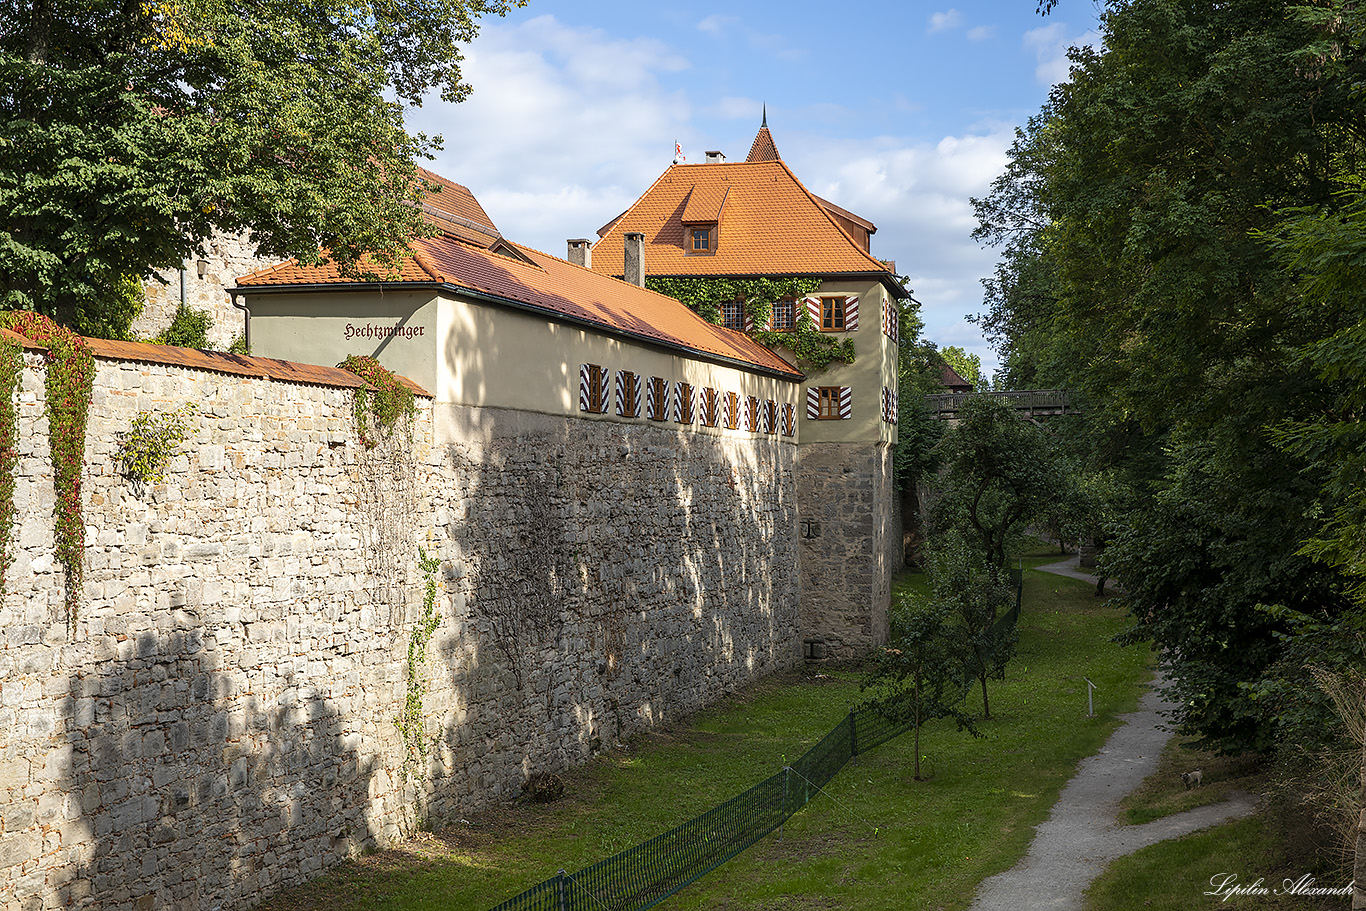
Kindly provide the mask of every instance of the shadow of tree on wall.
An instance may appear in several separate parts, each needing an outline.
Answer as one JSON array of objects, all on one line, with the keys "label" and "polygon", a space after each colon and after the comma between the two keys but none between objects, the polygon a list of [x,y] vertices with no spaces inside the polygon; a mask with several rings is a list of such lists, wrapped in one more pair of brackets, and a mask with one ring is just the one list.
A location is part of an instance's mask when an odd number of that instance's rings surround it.
[{"label": "shadow of tree on wall", "polygon": [[346,729],[340,712],[317,691],[296,683],[291,672],[268,664],[245,673],[225,669],[226,650],[209,631],[194,627],[138,633],[116,660],[87,664],[72,678],[63,707],[69,751],[64,782],[71,825],[85,830],[85,842],[61,892],[65,906],[142,911],[165,908],[204,909],[248,905],[268,891],[313,875],[353,851],[375,843],[368,813],[376,769],[352,748],[361,739]]},{"label": "shadow of tree on wall", "polygon": [[[444,530],[463,570],[448,579],[462,595],[454,625],[468,621],[463,642],[445,641],[437,668],[459,668],[445,680],[466,712],[460,723],[447,718],[438,734],[434,816],[449,816],[463,801],[515,796],[521,779],[535,771],[556,771],[581,761],[630,729],[658,724],[695,709],[749,680],[799,659],[795,573],[795,498],[791,496],[791,452],[776,441],[752,438],[735,441],[672,426],[566,419],[487,410],[467,417],[466,438],[480,442],[454,445],[443,455],[462,504]],[[774,538],[789,541],[786,565],[774,566]],[[509,630],[520,630],[515,670],[505,640]],[[775,494],[762,478],[782,477],[785,488]],[[477,660],[459,661],[460,648],[477,652]],[[520,611],[520,627],[505,620]]]}]

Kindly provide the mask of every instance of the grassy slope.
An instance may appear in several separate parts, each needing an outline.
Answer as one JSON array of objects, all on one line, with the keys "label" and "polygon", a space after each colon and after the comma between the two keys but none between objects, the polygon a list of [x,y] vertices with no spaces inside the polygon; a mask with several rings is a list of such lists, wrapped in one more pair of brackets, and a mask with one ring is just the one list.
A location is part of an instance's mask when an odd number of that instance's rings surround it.
[{"label": "grassy slope", "polygon": [[[1117,715],[1135,708],[1151,657],[1143,648],[1120,649],[1108,640],[1125,625],[1119,612],[1093,597],[1087,583],[1027,571],[1019,655],[990,695],[995,718],[983,723],[980,741],[940,723],[926,728],[921,749],[935,778],[918,783],[911,780],[912,738],[907,735],[859,758],[831,782],[828,799],[816,800],[777,833],[659,906],[668,909],[730,908],[965,909],[979,880],[1012,865],[1026,850],[1034,825],[1043,820],[1080,759],[1096,751],[1116,725]],[[563,868],[572,872],[679,823],[762,780],[816,742],[860,697],[857,672],[807,670],[768,680],[692,719],[687,727],[641,738],[627,751],[604,756],[568,776],[568,797],[550,806],[511,804],[471,818],[471,824],[345,865],[336,872],[266,903],[264,909],[437,909],[481,911]],[[1097,683],[1095,718],[1087,718],[1084,675]],[[1027,565],[1055,559],[1042,554]]]}]

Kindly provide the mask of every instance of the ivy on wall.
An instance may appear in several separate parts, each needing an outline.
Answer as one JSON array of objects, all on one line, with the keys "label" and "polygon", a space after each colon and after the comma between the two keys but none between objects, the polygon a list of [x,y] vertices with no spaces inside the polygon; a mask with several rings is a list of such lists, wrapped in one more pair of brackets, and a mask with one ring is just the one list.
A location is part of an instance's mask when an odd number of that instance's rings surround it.
[{"label": "ivy on wall", "polygon": [[132,482],[137,493],[161,483],[164,478],[164,473],[178,445],[193,433],[188,421],[197,411],[197,403],[189,402],[174,410],[162,412],[140,411],[133,420],[130,429],[122,435],[117,454],[125,476]]},{"label": "ivy on wall", "polygon": [[405,745],[405,755],[402,769],[405,781],[410,780],[414,769],[419,769],[426,755],[422,700],[428,689],[425,669],[427,662],[427,647],[441,619],[435,605],[437,594],[436,573],[440,566],[440,562],[419,548],[419,567],[425,576],[425,594],[420,616],[410,635],[408,646],[405,699],[401,713],[395,720]]},{"label": "ivy on wall", "polygon": [[8,337],[0,338],[0,596],[7,591],[7,574],[14,558],[14,551],[10,543],[15,516],[14,502],[15,472],[18,460],[18,437],[16,395],[20,387],[23,367],[23,347],[18,341]]},{"label": "ivy on wall", "polygon": [[[94,360],[83,338],[43,315],[28,311],[0,312],[0,326],[46,347],[45,411],[48,419],[55,497],[55,552],[66,573],[65,598],[68,626],[74,630],[83,578],[84,527],[81,496],[81,481],[88,416],[95,369]],[[13,519],[12,461],[1,495],[7,493],[0,514],[9,521],[0,530],[4,537],[6,558]],[[9,374],[0,385],[15,384],[22,366],[22,354],[16,362],[12,352],[5,356],[3,369]],[[0,418],[0,425],[13,430],[15,404],[13,392],[0,403],[5,412]],[[18,347],[11,339],[6,347]]]},{"label": "ivy on wall", "polygon": [[743,299],[745,314],[755,327],[768,324],[774,302],[786,298],[797,300],[795,327],[790,333],[756,330],[748,334],[769,348],[785,348],[795,353],[800,367],[820,370],[837,360],[852,364],[855,359],[853,340],[820,332],[800,302],[805,297],[818,291],[821,279],[805,277],[784,278],[647,277],[646,285],[649,289],[677,299],[712,323],[720,324],[722,320],[722,304]]},{"label": "ivy on wall", "polygon": [[366,381],[374,389],[357,389],[353,400],[354,414],[361,442],[368,450],[378,446],[378,438],[370,432],[372,428],[381,433],[387,432],[403,417],[411,418],[415,410],[415,397],[413,391],[401,383],[397,376],[370,356],[352,355],[337,365]]}]

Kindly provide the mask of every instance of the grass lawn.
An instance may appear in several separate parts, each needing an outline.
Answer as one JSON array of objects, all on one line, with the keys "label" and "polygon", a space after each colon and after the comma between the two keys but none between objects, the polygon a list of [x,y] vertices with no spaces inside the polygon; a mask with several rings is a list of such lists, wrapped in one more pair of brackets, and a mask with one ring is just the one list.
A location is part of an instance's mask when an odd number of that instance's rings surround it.
[{"label": "grass lawn", "polygon": [[[1016,863],[1080,759],[1099,749],[1123,712],[1132,711],[1150,674],[1151,655],[1145,648],[1118,648],[1108,640],[1127,625],[1120,611],[1093,597],[1091,584],[1027,570],[1019,650],[1004,682],[992,682],[992,720],[981,722],[982,740],[938,722],[922,734],[922,754],[933,779],[919,783],[911,780],[912,738],[906,734],[847,765],[819,798],[766,839],[657,907],[665,909],[966,909],[979,881]],[[807,668],[768,679],[673,728],[638,738],[624,751],[609,753],[566,776],[567,797],[550,805],[506,804],[394,850],[356,859],[320,879],[280,895],[259,907],[268,911],[332,911],[337,908],[484,910],[564,868],[571,873],[688,819],[751,786],[795,759],[824,735],[861,697],[857,668]],[[1095,682],[1096,717],[1088,717],[1084,676]],[[1026,567],[1058,559],[1043,547]],[[968,698],[980,710],[980,692]]]}]

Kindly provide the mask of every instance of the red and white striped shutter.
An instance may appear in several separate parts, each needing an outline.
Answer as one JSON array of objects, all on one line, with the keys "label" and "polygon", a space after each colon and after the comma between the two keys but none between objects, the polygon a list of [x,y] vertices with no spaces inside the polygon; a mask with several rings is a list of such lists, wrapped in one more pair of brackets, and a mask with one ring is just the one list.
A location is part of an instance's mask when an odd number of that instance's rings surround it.
[{"label": "red and white striped shutter", "polygon": [[644,388],[645,382],[643,377],[639,375],[635,375],[634,392],[634,403],[633,416],[640,417],[643,412]]},{"label": "red and white striped shutter", "polygon": [[819,387],[808,387],[807,392],[807,418],[813,420],[818,419],[820,412],[820,391]]},{"label": "red and white striped shutter", "polygon": [[881,391],[881,417],[884,423],[892,423],[891,416],[892,407],[891,400],[891,390],[884,386]]},{"label": "red and white striped shutter", "polygon": [[658,405],[656,390],[656,377],[650,377],[646,384],[646,396],[647,418],[657,420],[659,416]]},{"label": "red and white striped shutter", "polygon": [[579,406],[581,411],[588,412],[590,408],[591,384],[592,365],[582,363],[580,373],[579,396]]},{"label": "red and white striped shutter", "polygon": [[732,399],[730,394],[722,394],[721,423],[723,426],[728,427],[732,424]]},{"label": "red and white striped shutter", "polygon": [[761,326],[762,331],[772,331],[774,319],[774,305],[770,304],[767,317],[762,327]]},{"label": "red and white striped shutter", "polygon": [[789,437],[795,436],[795,406],[791,403],[783,403],[782,408],[782,434]]},{"label": "red and white striped shutter", "polygon": [[626,371],[618,370],[616,373],[616,392],[617,414],[622,417],[627,415],[626,388]]},{"label": "red and white striped shutter", "polygon": [[814,297],[805,297],[804,302],[808,313],[815,325],[815,328],[819,330],[821,326],[821,311],[822,307],[820,298]]},{"label": "red and white striped shutter", "polygon": [[859,298],[855,296],[846,298],[845,305],[845,325],[844,327],[846,331],[855,331],[858,327],[858,302]]},{"label": "red and white striped shutter", "polygon": [[611,371],[606,368],[598,368],[597,373],[599,385],[599,404],[598,413],[607,413],[610,403],[610,377]]},{"label": "red and white striped shutter", "polygon": [[891,395],[891,423],[895,425],[899,419],[899,388],[894,388],[889,390]]},{"label": "red and white striped shutter", "polygon": [[744,327],[746,332],[752,332],[756,328],[752,316],[747,311],[744,314]]},{"label": "red and white striped shutter", "polygon": [[851,387],[839,387],[839,415],[840,419],[852,419],[852,391]]}]

